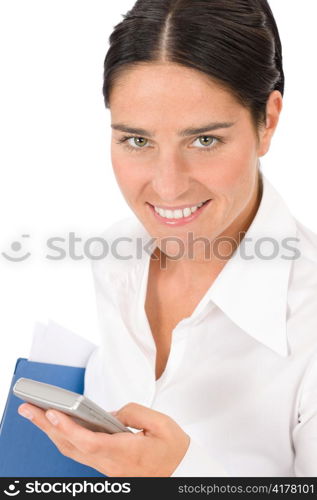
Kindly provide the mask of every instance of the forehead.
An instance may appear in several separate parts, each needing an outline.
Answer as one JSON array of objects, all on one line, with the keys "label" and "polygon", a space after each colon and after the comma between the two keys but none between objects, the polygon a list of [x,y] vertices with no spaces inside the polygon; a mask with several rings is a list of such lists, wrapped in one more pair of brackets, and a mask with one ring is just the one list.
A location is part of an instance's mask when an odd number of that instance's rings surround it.
[{"label": "forehead", "polygon": [[163,119],[176,113],[179,118],[197,114],[198,119],[212,115],[217,119],[226,118],[241,112],[241,106],[230,91],[226,89],[203,72],[174,63],[145,63],[124,70],[119,74],[114,82],[110,97],[110,110],[113,115],[131,115],[134,119],[154,116]]}]

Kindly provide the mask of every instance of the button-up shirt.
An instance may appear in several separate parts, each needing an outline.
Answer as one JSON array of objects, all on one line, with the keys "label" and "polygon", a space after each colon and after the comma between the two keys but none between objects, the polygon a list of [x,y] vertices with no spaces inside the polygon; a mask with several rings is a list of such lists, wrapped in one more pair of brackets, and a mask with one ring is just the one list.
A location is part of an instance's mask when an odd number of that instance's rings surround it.
[{"label": "button-up shirt", "polygon": [[[182,319],[171,332],[171,347],[166,367],[159,379],[155,380],[156,347],[144,307],[149,273],[150,256],[156,245],[135,215],[114,223],[103,232],[94,247],[92,265],[101,335],[101,343],[90,356],[85,374],[85,395],[108,411],[117,410],[129,402],[136,402],[164,413],[172,417],[191,438],[186,454],[171,476],[317,476],[317,236],[295,218],[280,195],[262,172],[263,188],[261,202],[253,220],[240,244],[190,315]],[[182,289],[174,301],[182,300]]]}]

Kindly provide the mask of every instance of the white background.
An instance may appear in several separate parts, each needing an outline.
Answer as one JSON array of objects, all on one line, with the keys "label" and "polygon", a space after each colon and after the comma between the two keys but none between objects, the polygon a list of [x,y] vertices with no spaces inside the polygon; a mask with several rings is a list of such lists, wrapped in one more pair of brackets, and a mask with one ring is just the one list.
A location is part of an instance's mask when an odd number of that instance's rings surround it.
[{"label": "white background", "polygon": [[[102,90],[103,61],[108,47],[108,38],[115,24],[122,20],[121,15],[133,6],[133,0],[108,1],[102,0],[0,0],[0,129],[1,137],[0,160],[1,176],[0,187],[0,312],[0,419],[17,357],[28,357],[32,339],[34,323],[51,319],[95,343],[99,343],[99,336],[94,291],[89,259],[54,261],[44,258],[46,240],[53,236],[67,237],[71,231],[84,241],[99,234],[111,223],[131,214],[115,181],[110,160],[110,112],[104,108]],[[270,151],[262,160],[263,171],[282,195],[295,216],[310,229],[317,233],[316,160],[316,58],[315,49],[317,42],[316,22],[317,0],[303,0],[300,5],[294,0],[271,0],[270,4],[275,15],[282,40],[286,81],[283,112]],[[3,251],[12,255],[11,245],[16,240],[24,244],[21,252],[31,252],[31,257],[20,263],[9,262],[1,255]]]}]

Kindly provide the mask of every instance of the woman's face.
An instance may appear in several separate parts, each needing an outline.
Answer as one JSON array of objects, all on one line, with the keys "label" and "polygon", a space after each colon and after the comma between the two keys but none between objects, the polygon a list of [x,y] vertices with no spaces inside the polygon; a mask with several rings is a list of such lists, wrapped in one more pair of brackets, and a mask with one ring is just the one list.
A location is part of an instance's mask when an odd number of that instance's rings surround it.
[{"label": "woman's face", "polygon": [[[116,80],[110,96],[110,106],[112,129],[111,157],[115,175],[120,188],[129,206],[151,235],[160,241],[165,240],[164,253],[171,256],[179,255],[180,248],[188,254],[188,233],[192,232],[193,238],[206,238],[210,242],[221,236],[236,237],[258,207],[258,158],[266,153],[273,130],[277,123],[279,93],[271,103],[267,121],[272,121],[271,126],[257,137],[249,111],[235,100],[233,96],[199,71],[170,63],[147,63],[126,71]],[[196,206],[210,200],[201,207]]]}]

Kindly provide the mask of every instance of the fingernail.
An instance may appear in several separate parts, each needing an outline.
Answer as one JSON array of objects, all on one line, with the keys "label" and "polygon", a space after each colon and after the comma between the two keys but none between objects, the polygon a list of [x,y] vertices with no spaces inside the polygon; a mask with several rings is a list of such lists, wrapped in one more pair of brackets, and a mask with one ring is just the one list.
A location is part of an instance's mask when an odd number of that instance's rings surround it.
[{"label": "fingernail", "polygon": [[27,409],[21,409],[20,411],[19,409],[19,414],[23,417],[28,419],[31,420],[33,419],[33,414]]},{"label": "fingernail", "polygon": [[56,415],[54,414],[56,413],[48,412],[46,414],[47,419],[54,425],[57,425],[59,421]]}]

